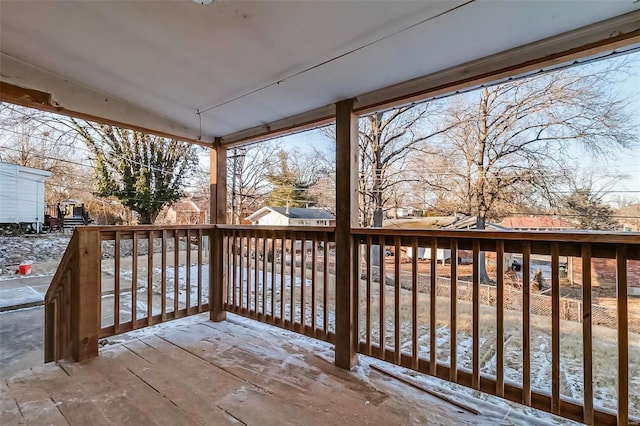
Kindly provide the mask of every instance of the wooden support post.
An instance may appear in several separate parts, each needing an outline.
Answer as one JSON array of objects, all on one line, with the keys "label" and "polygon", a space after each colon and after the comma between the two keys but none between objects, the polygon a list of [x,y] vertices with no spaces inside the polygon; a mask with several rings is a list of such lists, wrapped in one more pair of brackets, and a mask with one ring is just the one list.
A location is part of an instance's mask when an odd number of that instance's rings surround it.
[{"label": "wooden support post", "polygon": [[98,356],[98,340],[100,328],[101,276],[101,244],[99,231],[85,230],[77,230],[77,246],[75,250],[73,273],[70,302],[71,308],[71,355],[75,362],[86,360]]},{"label": "wooden support post", "polygon": [[357,278],[354,265],[359,261],[351,233],[351,228],[358,225],[357,163],[358,147],[358,117],[353,111],[354,99],[350,99],[336,103],[336,262],[336,323],[335,362],[336,366],[346,369],[350,369],[358,363],[357,352],[358,340],[357,295]]},{"label": "wooden support post", "polygon": [[[223,235],[220,229],[215,228],[210,235],[209,240],[210,247],[209,264],[210,269],[209,286],[210,321],[222,321],[226,319],[226,313],[223,308],[224,286],[224,270]],[[226,168],[227,156],[226,147],[222,146],[218,137],[215,141],[215,147],[210,150],[210,220],[211,224],[226,224]]]}]

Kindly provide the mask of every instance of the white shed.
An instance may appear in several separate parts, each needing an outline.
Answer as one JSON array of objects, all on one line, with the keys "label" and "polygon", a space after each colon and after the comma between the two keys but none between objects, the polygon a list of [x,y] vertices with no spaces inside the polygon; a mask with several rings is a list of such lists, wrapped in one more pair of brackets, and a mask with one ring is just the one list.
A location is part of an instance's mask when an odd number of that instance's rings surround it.
[{"label": "white shed", "polygon": [[52,176],[52,172],[6,163],[0,163],[0,224],[35,224],[39,230],[44,220],[45,203],[44,198],[44,189],[45,179]]}]

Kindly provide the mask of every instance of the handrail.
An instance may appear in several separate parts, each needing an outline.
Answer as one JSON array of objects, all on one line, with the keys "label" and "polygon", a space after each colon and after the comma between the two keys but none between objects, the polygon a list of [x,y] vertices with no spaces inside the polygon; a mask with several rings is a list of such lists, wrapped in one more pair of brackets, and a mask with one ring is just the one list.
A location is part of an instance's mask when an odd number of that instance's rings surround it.
[{"label": "handrail", "polygon": [[75,231],[67,246],[50,284],[44,298],[45,303],[51,303],[55,297],[55,293],[59,291],[60,286],[63,286],[62,277],[67,270],[70,264],[75,251],[74,247],[77,238]]},{"label": "handrail", "polygon": [[[217,225],[89,226],[76,228],[46,296],[45,360],[60,360],[73,352],[74,359],[97,355],[97,346],[86,349],[86,342],[162,322],[209,310],[211,320],[222,320],[226,310],[336,344],[336,334],[340,327],[354,327],[358,352],[579,421],[602,423],[631,419],[626,410],[628,399],[629,330],[635,330],[637,318],[629,316],[627,289],[631,262],[640,261],[640,233],[578,232],[548,232],[351,228],[354,265],[353,282],[336,282],[335,227]],[[592,336],[592,327],[598,326],[591,294],[593,260],[600,259],[615,269],[617,301],[610,330],[617,335],[619,364],[615,371],[621,379],[616,391],[623,406],[615,412],[610,408],[594,406],[594,381],[590,366],[584,369],[584,401],[576,401],[560,391],[560,323],[569,316],[561,309],[569,309],[560,294],[561,256],[575,257],[582,276],[584,302],[572,318],[580,318],[570,327],[580,327],[584,342],[583,365],[592,366],[597,342]],[[552,383],[549,390],[535,389],[531,373],[533,350],[530,344],[522,345],[523,372],[522,383],[513,383],[505,374],[505,317],[514,315],[522,322],[523,342],[533,341],[536,315],[547,315],[551,322],[550,347]],[[447,361],[438,358],[437,327],[446,309],[445,325],[457,329],[459,307],[468,305],[471,330],[468,334],[470,351],[469,365],[461,365],[456,350],[456,333],[452,333]],[[544,297],[533,293],[531,276],[525,272],[520,278],[522,287],[507,287],[507,256],[514,253],[522,257],[521,270],[529,272],[540,255],[548,257],[549,290]],[[496,337],[496,373],[489,374],[482,369],[479,320],[488,307],[495,309]],[[345,325],[337,322],[337,285],[353,287],[358,320]],[[450,250],[452,260],[465,251],[472,261],[470,268],[455,262],[439,267],[436,254],[419,268],[418,250]],[[495,263],[495,284],[481,286],[479,264],[488,252]],[[89,326],[79,331],[70,327],[87,321],[71,320],[75,314],[89,318]],[[102,311],[103,319],[95,323],[87,311]],[[131,274],[122,274],[124,265],[131,265]],[[463,284],[461,273],[468,275],[470,284]],[[447,270],[444,282],[437,274]]]},{"label": "handrail", "polygon": [[640,244],[640,232],[619,232],[597,231],[538,231],[476,230],[438,230],[379,228],[352,228],[352,234],[378,236],[383,235],[390,236],[413,237],[420,236],[442,238],[476,239],[481,240],[504,240],[527,241],[558,242],[624,244]]},{"label": "handrail", "polygon": [[[353,229],[352,236],[358,255],[358,296],[361,304],[359,352],[389,362],[588,424],[628,423],[629,326],[632,320],[628,311],[629,260],[639,260],[640,234],[565,233],[489,231],[448,231]],[[618,394],[618,407],[594,407],[593,359],[601,357],[591,330],[596,323],[592,318],[591,288],[594,279],[591,275],[592,259],[607,259],[609,267],[614,272],[617,305],[612,329],[617,330],[617,368],[611,373],[619,379],[613,392]],[[560,371],[561,360],[573,356],[561,350],[561,337],[560,256],[581,257],[581,285],[585,304],[581,330],[573,333],[583,343],[584,383],[584,401],[577,402],[563,393],[560,384],[567,371]],[[551,332],[541,330],[533,318],[540,313],[533,311],[534,296],[530,272],[534,261],[545,262],[548,268],[547,297],[548,311],[545,315],[551,323]],[[539,390],[532,382],[532,363],[539,340],[534,340],[535,335],[547,342],[551,363],[549,372],[551,376],[550,390]],[[505,324],[511,320],[510,337],[522,340],[522,384],[512,383],[506,375],[506,339]],[[505,278],[507,255],[514,253],[522,256],[519,298],[521,309],[506,308],[507,282]],[[480,266],[488,252],[495,261],[494,286],[495,296],[486,295],[486,302],[482,302]],[[463,273],[458,262],[461,248],[467,250],[472,264]],[[495,355],[495,373],[487,374],[484,359]],[[450,281],[449,288],[441,294],[441,273]],[[472,286],[459,286],[462,273],[469,277]],[[449,339],[443,360],[439,341]],[[480,322],[491,321],[483,334]],[[463,302],[470,312],[461,314],[460,307]],[[427,262],[419,273],[419,257]],[[459,355],[459,346],[471,349]],[[563,327],[564,340],[572,338]],[[457,359],[463,355],[467,357],[464,365]],[[513,331],[521,326],[520,336]],[[459,322],[465,324],[462,334]],[[534,253],[548,258],[533,257]],[[483,338],[491,345],[481,343]]]},{"label": "handrail", "polygon": [[77,240],[77,235],[75,231],[65,251],[58,267],[44,298],[45,310],[45,341],[44,348],[45,362],[58,361],[68,355],[70,349],[71,343],[70,329],[71,325],[70,304],[70,287],[71,283],[70,279],[71,269],[76,252]]}]

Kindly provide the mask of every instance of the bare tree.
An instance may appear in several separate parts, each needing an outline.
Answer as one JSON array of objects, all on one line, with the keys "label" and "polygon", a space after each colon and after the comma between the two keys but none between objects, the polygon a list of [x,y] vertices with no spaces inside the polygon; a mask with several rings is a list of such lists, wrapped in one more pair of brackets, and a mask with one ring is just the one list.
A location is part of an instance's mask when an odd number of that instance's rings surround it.
[{"label": "bare tree", "polygon": [[570,171],[568,167],[571,145],[580,144],[593,155],[600,155],[612,149],[628,147],[634,142],[634,133],[625,114],[625,102],[612,96],[602,75],[610,70],[588,73],[572,69],[504,83],[452,100],[445,119],[454,124],[443,134],[432,153],[446,159],[448,166],[446,172],[450,175],[460,207],[470,214],[476,216],[478,229],[484,229],[487,218],[498,202],[512,202],[513,193],[534,189],[542,195],[547,195],[559,183],[567,182]]},{"label": "bare tree", "polygon": [[86,183],[91,181],[91,173],[90,166],[84,163],[84,156],[80,155],[76,144],[77,134],[71,130],[53,114],[28,108],[2,103],[0,109],[0,161],[48,171],[52,173],[52,177],[45,181],[45,198],[48,203],[54,204],[70,198],[83,199],[91,197],[91,186]]},{"label": "bare tree", "polygon": [[[484,229],[487,218],[492,216],[500,203],[513,203],[520,193],[548,198],[557,189],[557,185],[566,182],[571,173],[569,165],[573,149],[578,144],[596,157],[611,150],[630,146],[634,141],[634,131],[625,112],[626,102],[611,89],[609,76],[618,69],[615,61],[611,67],[570,69],[503,83],[451,99],[444,119],[452,125],[433,145],[431,154],[442,159],[445,165],[445,171],[450,178],[451,193],[457,200],[458,208],[476,217],[477,229]],[[487,281],[486,269],[482,268],[482,279]]]},{"label": "bare tree", "polygon": [[228,186],[228,193],[231,201],[232,223],[240,223],[240,218],[255,211],[263,205],[268,195],[270,187],[267,177],[269,165],[277,151],[277,144],[273,140],[239,148],[235,148],[230,151],[227,164]]},{"label": "bare tree", "polygon": [[[421,173],[417,173],[413,164],[423,154],[427,140],[448,130],[448,126],[437,126],[435,118],[441,114],[439,102],[427,103],[407,106],[387,111],[378,112],[360,118],[359,125],[358,179],[360,222],[363,226],[381,227],[385,210],[407,198],[409,188],[408,184],[422,181]],[[324,134],[335,140],[335,127],[327,127]]]},{"label": "bare tree", "polygon": [[626,176],[614,175],[599,175],[591,171],[584,173],[576,173],[569,185],[569,193],[561,192],[558,196],[557,204],[566,212],[568,217],[579,224],[581,229],[600,230],[614,230],[619,229],[620,225],[613,216],[615,211],[603,200],[614,186]]}]

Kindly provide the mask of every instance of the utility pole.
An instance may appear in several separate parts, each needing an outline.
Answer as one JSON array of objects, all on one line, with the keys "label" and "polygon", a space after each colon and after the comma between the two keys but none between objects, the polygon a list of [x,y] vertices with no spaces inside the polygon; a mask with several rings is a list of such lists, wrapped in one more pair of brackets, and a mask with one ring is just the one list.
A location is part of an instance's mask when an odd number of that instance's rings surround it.
[{"label": "utility pole", "polygon": [[233,162],[232,185],[231,208],[231,224],[235,224],[236,199],[236,188],[237,166],[237,148],[234,148],[233,153]]}]

